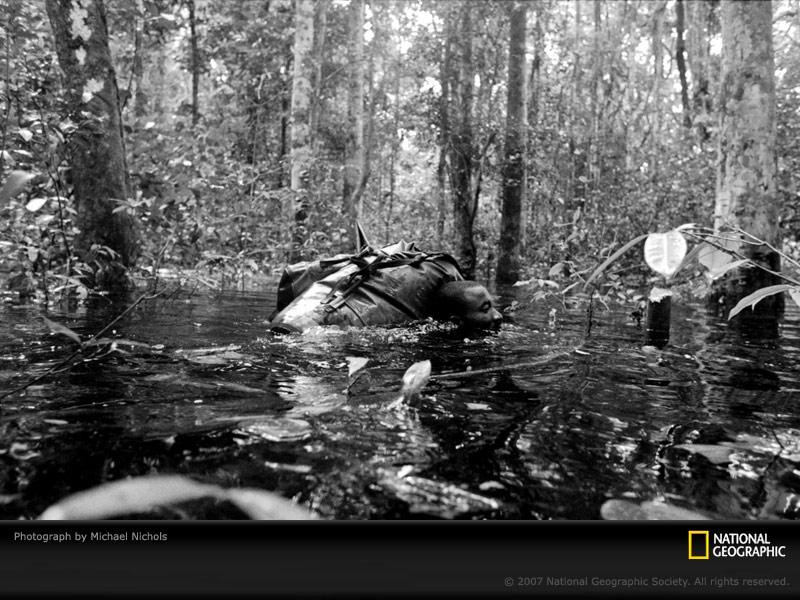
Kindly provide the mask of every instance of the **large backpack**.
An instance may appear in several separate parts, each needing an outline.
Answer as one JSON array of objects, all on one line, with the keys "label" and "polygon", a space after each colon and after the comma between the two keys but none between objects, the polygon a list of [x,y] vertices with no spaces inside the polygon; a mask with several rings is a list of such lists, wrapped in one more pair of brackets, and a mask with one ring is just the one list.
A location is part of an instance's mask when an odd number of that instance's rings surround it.
[{"label": "large backpack", "polygon": [[433,294],[443,282],[464,279],[455,259],[444,253],[428,254],[421,251],[414,245],[402,241],[376,251],[369,247],[355,255],[340,255],[318,261],[290,265],[284,272],[279,284],[277,308],[272,317],[272,329],[298,331],[317,325],[382,325],[395,324],[424,318],[430,314]]}]

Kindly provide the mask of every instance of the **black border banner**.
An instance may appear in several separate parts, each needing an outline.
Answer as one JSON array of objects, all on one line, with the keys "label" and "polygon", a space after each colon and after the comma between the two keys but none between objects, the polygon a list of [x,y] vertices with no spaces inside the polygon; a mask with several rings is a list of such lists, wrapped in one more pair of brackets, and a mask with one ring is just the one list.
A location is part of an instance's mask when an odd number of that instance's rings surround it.
[{"label": "black border banner", "polygon": [[[670,522],[228,522],[81,521],[64,522],[0,521],[0,596],[138,596],[150,594],[192,596],[347,597],[363,596],[544,597],[657,597],[738,596],[787,597],[800,595],[800,524],[781,522],[676,521]],[[741,557],[710,556],[707,560],[689,560],[689,531],[708,531],[713,549],[715,533],[755,534],[785,556]]]}]

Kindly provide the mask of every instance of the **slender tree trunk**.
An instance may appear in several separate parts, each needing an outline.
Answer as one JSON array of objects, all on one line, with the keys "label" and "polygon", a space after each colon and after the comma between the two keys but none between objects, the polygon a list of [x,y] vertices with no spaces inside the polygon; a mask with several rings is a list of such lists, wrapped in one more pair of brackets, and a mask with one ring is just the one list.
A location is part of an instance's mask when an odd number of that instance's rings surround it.
[{"label": "slender tree trunk", "polygon": [[450,116],[450,90],[452,63],[453,27],[448,17],[445,21],[445,27],[443,37],[442,60],[440,67],[440,73],[441,95],[439,107],[439,122],[440,126],[439,145],[439,158],[437,168],[437,178],[438,188],[436,234],[440,247],[443,243],[447,208],[447,173],[448,169],[447,158],[451,141]]},{"label": "slender tree trunk", "polygon": [[527,9],[527,3],[515,2],[510,9],[510,34],[508,68],[507,114],[505,144],[505,160],[503,172],[501,231],[497,270],[497,282],[502,283],[513,283],[519,279],[520,271],[521,206],[524,197],[526,176],[525,167],[527,122],[526,121],[525,48]]},{"label": "slender tree trunk", "polygon": [[[138,250],[133,218],[125,211],[116,211],[118,200],[127,200],[127,173],[117,83],[109,48],[105,9],[102,0],[94,0],[80,4],[72,0],[46,0],[46,8],[53,31],[60,67],[64,73],[67,104],[74,122],[79,124],[78,130],[71,136],[69,154],[74,195],[77,209],[76,224],[80,231],[75,242],[81,261],[91,265],[99,265],[94,275],[97,285],[116,292],[123,291],[127,285],[125,269],[134,266]],[[105,246],[118,255],[110,259],[104,251],[97,252],[95,245]]]},{"label": "slender tree trunk", "polygon": [[685,44],[684,40],[685,24],[685,13],[683,0],[676,0],[675,6],[676,12],[676,61],[679,73],[679,77],[681,88],[681,97],[683,113],[683,125],[689,130],[692,126],[691,111],[689,101],[689,94],[686,73]]},{"label": "slender tree trunk", "polygon": [[196,23],[195,4],[194,0],[186,0],[189,13],[191,56],[192,94],[192,125],[195,126],[199,119],[199,108],[198,104],[200,69],[200,62],[198,42],[198,37]]},{"label": "slender tree trunk", "polygon": [[663,35],[666,6],[666,1],[660,1],[654,10],[653,18],[652,43],[654,66],[652,92],[652,119],[649,137],[650,171],[651,181],[659,180],[661,159],[659,141],[661,137],[663,104],[662,99],[663,79]]},{"label": "slender tree trunk", "polygon": [[585,179],[586,157],[579,139],[580,133],[578,125],[578,113],[584,109],[579,106],[579,90],[582,86],[581,81],[581,10],[584,0],[575,0],[575,24],[573,44],[573,68],[570,89],[570,118],[568,147],[569,151],[569,165],[570,169],[568,181],[569,191],[566,205],[569,211],[583,206],[586,191],[584,183]]},{"label": "slender tree trunk", "polygon": [[142,86],[142,82],[144,71],[143,49],[144,41],[144,33],[146,18],[145,8],[143,0],[136,0],[137,13],[135,21],[134,44],[134,53],[132,69],[133,95],[133,113],[135,117],[142,117],[146,112],[147,97]]},{"label": "slender tree trunk", "polygon": [[345,213],[348,219],[348,227],[353,227],[359,216],[357,195],[362,188],[360,184],[364,168],[364,53],[363,49],[364,5],[363,0],[352,0],[349,9],[349,44],[348,48],[349,70],[348,103],[348,128],[345,149],[345,161],[343,195]]},{"label": "slender tree trunk", "polygon": [[[476,252],[472,230],[473,216],[473,196],[471,187],[474,157],[474,143],[472,129],[472,110],[474,79],[474,67],[472,60],[473,33],[472,28],[472,6],[468,0],[460,5],[458,40],[458,60],[454,62],[452,74],[458,87],[457,110],[450,112],[458,115],[458,121],[455,125],[450,145],[451,183],[453,194],[454,220],[454,232],[456,240],[456,255],[466,279],[472,278],[475,272]],[[455,90],[451,80],[451,93]]]},{"label": "slender tree trunk", "polygon": [[293,74],[291,102],[291,156],[290,185],[294,195],[294,219],[291,256],[292,260],[299,260],[301,249],[307,237],[306,232],[309,207],[309,183],[312,154],[309,121],[309,111],[312,94],[311,82],[313,75],[313,71],[310,58],[313,47],[314,4],[312,0],[296,0],[294,51]]},{"label": "slender tree trunk", "polygon": [[688,51],[687,55],[692,78],[692,107],[693,119],[698,137],[703,141],[710,139],[710,130],[709,125],[711,121],[712,102],[710,76],[710,57],[709,42],[711,33],[710,28],[711,7],[708,0],[698,0],[686,4],[689,24]]},{"label": "slender tree trunk", "polygon": [[315,17],[313,52],[314,78],[312,82],[313,97],[310,112],[310,136],[318,144],[319,123],[324,109],[323,94],[324,96],[323,66],[325,59],[327,28],[327,19],[329,4],[329,0],[320,0],[315,3],[316,10]]},{"label": "slender tree trunk", "polygon": [[591,91],[591,128],[587,161],[589,176],[594,187],[599,186],[600,172],[600,128],[602,120],[602,98],[603,94],[602,83],[602,76],[604,64],[604,54],[601,42],[602,28],[602,14],[603,0],[595,0],[594,7],[593,65]]},{"label": "slender tree trunk", "polygon": [[[779,246],[780,234],[778,223],[779,200],[776,190],[776,138],[774,60],[772,40],[772,2],[746,2],[729,0],[723,2],[721,8],[723,45],[722,50],[722,83],[720,92],[719,149],[715,217],[715,230],[722,231],[729,227],[740,228],[775,247]],[[728,300],[732,302],[762,286],[774,283],[775,279],[759,269],[742,269],[724,282]],[[779,256],[764,246],[742,244],[738,252],[775,271],[779,270]],[[779,295],[760,301],[766,308],[782,299]]]}]

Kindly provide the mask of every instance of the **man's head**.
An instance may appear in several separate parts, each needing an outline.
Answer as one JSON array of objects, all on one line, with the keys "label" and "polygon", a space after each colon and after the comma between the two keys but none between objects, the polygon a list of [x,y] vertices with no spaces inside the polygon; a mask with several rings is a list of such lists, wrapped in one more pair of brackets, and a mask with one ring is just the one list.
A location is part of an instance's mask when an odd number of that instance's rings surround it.
[{"label": "man's head", "polygon": [[492,298],[487,289],[475,281],[462,280],[445,283],[437,291],[437,312],[443,317],[453,317],[467,327],[485,328],[498,328],[502,320],[502,316],[494,306]]}]

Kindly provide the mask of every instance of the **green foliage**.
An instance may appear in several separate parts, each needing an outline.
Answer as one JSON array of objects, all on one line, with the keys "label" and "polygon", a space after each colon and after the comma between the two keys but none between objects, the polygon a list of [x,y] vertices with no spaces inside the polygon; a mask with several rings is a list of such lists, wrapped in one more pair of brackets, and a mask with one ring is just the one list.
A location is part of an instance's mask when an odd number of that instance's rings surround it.
[{"label": "green foliage", "polygon": [[[243,282],[246,275],[275,272],[288,260],[294,199],[287,187],[294,6],[292,1],[194,3],[199,55],[193,63],[188,5],[178,0],[106,1],[111,44],[122,100],[131,192],[117,208],[136,215],[141,243],[140,274],[154,276],[164,269],[192,269],[225,281]],[[598,4],[561,1],[530,5],[527,177],[523,250],[524,277],[572,286],[630,239],[688,221],[707,222],[713,206],[716,148],[713,94],[709,112],[693,103],[693,129],[683,127],[674,56],[675,16],[659,4],[606,1]],[[361,203],[361,222],[377,243],[413,238],[431,249],[453,250],[451,196],[443,150],[442,74],[446,29],[457,18],[458,6],[450,2],[389,0],[367,3],[365,35],[365,126],[369,171]],[[65,153],[77,126],[64,116],[61,82],[43,2],[0,1],[4,45],[0,54],[0,183],[11,187],[0,193],[0,268],[24,297],[88,291],[90,264],[78,264],[73,255],[75,211]],[[342,210],[344,143],[347,133],[348,22],[345,2],[316,2],[311,126],[313,154],[304,253],[313,256],[353,250],[352,227]],[[498,241],[509,24],[505,2],[483,2],[474,6],[473,192],[479,193],[474,226],[479,277],[491,278]],[[800,75],[795,0],[781,0],[775,4],[779,171],[786,256],[800,257],[798,204]],[[701,61],[691,38],[687,47],[691,93],[697,95],[703,76],[713,92],[719,69],[719,24],[713,2],[706,23],[690,22],[706,44],[707,55]],[[198,122],[192,125],[192,69],[199,75]],[[642,263],[626,253],[614,267],[640,269]],[[13,172],[36,174],[21,190]]]}]

